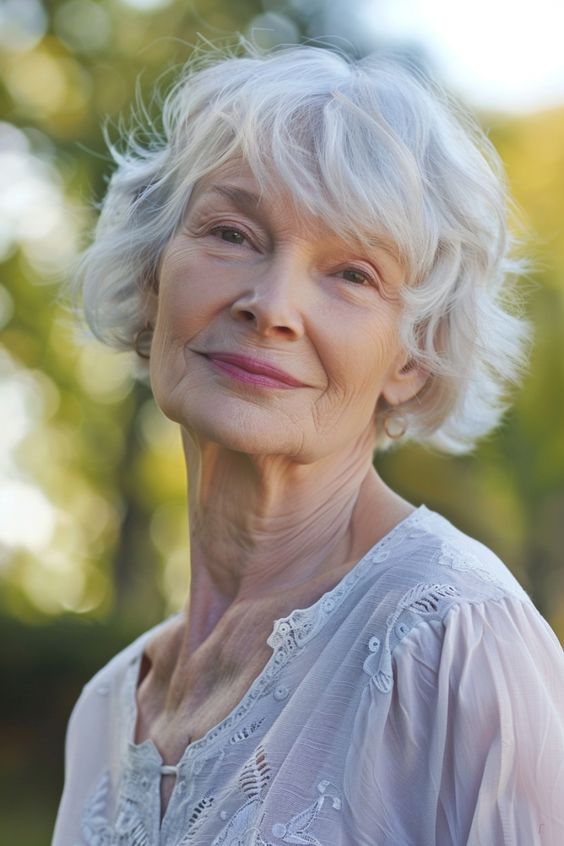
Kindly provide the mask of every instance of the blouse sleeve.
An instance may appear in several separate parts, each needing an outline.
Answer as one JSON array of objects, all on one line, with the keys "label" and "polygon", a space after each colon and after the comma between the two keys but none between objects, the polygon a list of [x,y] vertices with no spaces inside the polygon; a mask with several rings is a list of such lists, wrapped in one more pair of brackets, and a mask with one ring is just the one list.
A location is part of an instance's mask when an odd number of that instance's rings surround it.
[{"label": "blouse sleeve", "polygon": [[463,846],[562,846],[564,842],[564,654],[552,629],[530,602],[506,596],[502,599],[453,605],[443,621],[423,622],[404,638],[394,652],[394,686],[384,695],[371,679],[365,690],[354,729],[345,789],[357,826],[355,837],[360,846]]}]

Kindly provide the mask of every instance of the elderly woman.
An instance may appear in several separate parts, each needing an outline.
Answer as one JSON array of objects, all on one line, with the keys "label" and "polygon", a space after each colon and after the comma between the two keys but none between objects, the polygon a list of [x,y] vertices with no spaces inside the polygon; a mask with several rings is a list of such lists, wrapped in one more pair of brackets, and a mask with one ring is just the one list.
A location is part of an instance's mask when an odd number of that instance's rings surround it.
[{"label": "elderly woman", "polygon": [[507,384],[517,380],[528,327],[504,309],[506,274],[519,268],[508,256],[503,175],[496,153],[472,120],[424,77],[380,58],[354,62],[319,48],[299,45],[263,55],[212,55],[189,67],[164,104],[163,135],[144,150],[133,138],[111,181],[94,240],[82,257],[78,278],[88,322],[97,336],[118,349],[134,349],[145,360],[156,404],[180,427],[189,481],[190,589],[183,611],[144,633],[85,685],[68,724],[65,781],[54,837],[54,846],[234,846],[304,844],[331,846],[564,844],[564,659],[558,640],[518,582],[493,552],[424,505],[415,507],[384,484],[373,465],[374,451],[409,438],[451,453],[466,451],[499,420]]}]

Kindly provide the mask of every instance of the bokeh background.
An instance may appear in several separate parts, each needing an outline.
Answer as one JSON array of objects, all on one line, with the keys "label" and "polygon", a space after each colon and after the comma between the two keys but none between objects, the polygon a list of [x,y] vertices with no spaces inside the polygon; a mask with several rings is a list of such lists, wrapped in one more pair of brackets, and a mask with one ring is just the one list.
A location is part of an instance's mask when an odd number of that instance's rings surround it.
[{"label": "bokeh background", "polygon": [[182,606],[190,584],[185,469],[177,430],[156,408],[147,385],[136,377],[132,356],[105,350],[99,343],[79,344],[58,296],[72,259],[87,237],[112,167],[100,126],[107,119],[111,136],[118,138],[120,115],[128,119],[137,94],[142,94],[150,115],[158,110],[157,90],[165,88],[198,44],[223,41],[240,32],[262,47],[322,37],[358,55],[380,50],[421,63],[471,106],[503,158],[513,193],[521,208],[535,269],[523,283],[537,336],[530,370],[503,425],[470,456],[452,458],[410,446],[377,459],[383,478],[415,504],[426,503],[493,548],[521,581],[560,639],[564,638],[564,59],[560,41],[564,26],[564,8],[558,0],[516,4],[497,0],[462,2],[403,0],[262,0],[0,0],[0,671],[2,679],[0,735],[0,842],[29,846],[49,844],[62,785],[64,732],[69,713],[81,687],[123,644]]}]

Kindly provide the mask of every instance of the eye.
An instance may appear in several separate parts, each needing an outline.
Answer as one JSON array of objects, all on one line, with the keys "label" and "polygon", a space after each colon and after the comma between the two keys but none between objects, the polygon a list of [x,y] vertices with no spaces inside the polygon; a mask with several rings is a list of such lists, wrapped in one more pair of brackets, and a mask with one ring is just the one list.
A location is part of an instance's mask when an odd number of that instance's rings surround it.
[{"label": "eye", "polygon": [[375,284],[375,279],[368,273],[359,269],[351,267],[340,271],[337,275],[342,277],[349,281],[359,285],[371,285]]},{"label": "eye", "polygon": [[223,226],[219,226],[210,230],[210,234],[215,235],[225,242],[237,245],[242,245],[247,239],[245,235],[236,228]]}]

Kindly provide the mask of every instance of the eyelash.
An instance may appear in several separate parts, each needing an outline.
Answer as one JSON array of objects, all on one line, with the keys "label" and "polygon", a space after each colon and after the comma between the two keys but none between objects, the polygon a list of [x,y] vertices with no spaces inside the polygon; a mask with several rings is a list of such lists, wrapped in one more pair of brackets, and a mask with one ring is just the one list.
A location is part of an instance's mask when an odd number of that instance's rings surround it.
[{"label": "eyelash", "polygon": [[[347,267],[338,273],[351,273],[364,277],[364,283],[360,283],[359,287],[373,286],[377,286],[377,280],[371,275],[364,271],[354,267]],[[232,232],[236,233],[243,238],[248,241],[250,240],[246,234],[236,227],[230,226],[217,226],[210,230],[210,234],[216,236],[216,233]],[[221,240],[234,246],[243,246],[243,244],[238,244],[235,242],[226,241],[220,237]],[[359,284],[359,283],[350,283],[353,284]]]},{"label": "eyelash", "polygon": [[[210,230],[210,234],[214,235],[218,232],[235,232],[246,240],[249,240],[247,235],[236,227],[228,226],[217,226]],[[242,246],[242,244],[233,244],[236,246]],[[234,243],[226,241],[226,243]],[[224,240],[223,238],[219,240]]]},{"label": "eyelash", "polygon": [[[360,284],[361,288],[362,287],[367,285],[376,286],[376,280],[369,274],[359,269],[352,267],[348,267],[338,273],[352,273],[359,276],[362,276],[366,285]],[[358,284],[360,283],[351,283],[354,284]]]}]

